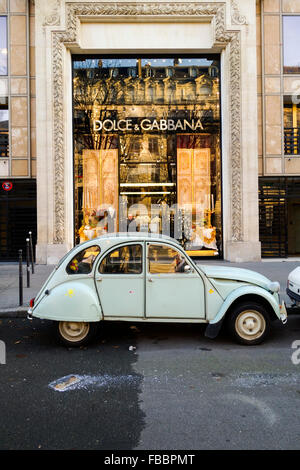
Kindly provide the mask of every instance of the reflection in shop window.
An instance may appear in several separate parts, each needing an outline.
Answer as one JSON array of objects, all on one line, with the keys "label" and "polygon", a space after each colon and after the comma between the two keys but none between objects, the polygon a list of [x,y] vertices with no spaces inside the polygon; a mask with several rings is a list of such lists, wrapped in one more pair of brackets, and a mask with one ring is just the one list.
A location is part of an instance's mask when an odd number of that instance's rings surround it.
[{"label": "reflection in shop window", "polygon": [[7,17],[3,16],[0,16],[0,75],[7,75],[7,57],[8,53],[7,44]]},{"label": "reflection in shop window", "polygon": [[0,158],[8,158],[9,156],[9,117],[8,102],[8,98],[6,97],[0,97]]},{"label": "reflection in shop window", "polygon": [[[126,231],[136,220],[136,230],[156,231],[178,238],[186,250],[201,256],[221,255],[222,247],[220,116],[219,55],[208,57],[155,57],[141,58],[73,57],[74,160],[75,186],[75,238],[77,243],[93,238],[111,231]],[[143,207],[140,211],[135,207]]]},{"label": "reflection in shop window", "polygon": [[300,73],[300,51],[299,47],[300,35],[300,16],[290,15],[292,16],[283,16],[283,58],[284,64],[283,73]]},{"label": "reflection in shop window", "polygon": [[292,96],[284,96],[284,151],[285,155],[299,155],[300,153],[300,105],[293,102]]}]

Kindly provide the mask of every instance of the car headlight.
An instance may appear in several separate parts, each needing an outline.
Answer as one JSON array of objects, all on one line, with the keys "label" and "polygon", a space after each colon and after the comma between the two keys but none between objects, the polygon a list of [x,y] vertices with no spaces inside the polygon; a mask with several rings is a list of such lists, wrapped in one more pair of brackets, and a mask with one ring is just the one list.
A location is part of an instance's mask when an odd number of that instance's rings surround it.
[{"label": "car headlight", "polygon": [[280,286],[279,282],[275,281],[273,282],[271,282],[268,287],[271,292],[277,292],[277,294],[280,290]]}]

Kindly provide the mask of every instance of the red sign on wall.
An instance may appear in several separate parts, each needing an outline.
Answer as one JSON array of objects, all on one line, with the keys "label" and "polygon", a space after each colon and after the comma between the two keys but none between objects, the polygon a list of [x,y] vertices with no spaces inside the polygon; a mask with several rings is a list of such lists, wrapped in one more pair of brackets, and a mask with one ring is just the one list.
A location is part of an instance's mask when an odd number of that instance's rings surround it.
[{"label": "red sign on wall", "polygon": [[8,181],[6,181],[2,183],[2,186],[3,190],[8,191],[10,191],[11,190],[13,186],[12,182]]}]

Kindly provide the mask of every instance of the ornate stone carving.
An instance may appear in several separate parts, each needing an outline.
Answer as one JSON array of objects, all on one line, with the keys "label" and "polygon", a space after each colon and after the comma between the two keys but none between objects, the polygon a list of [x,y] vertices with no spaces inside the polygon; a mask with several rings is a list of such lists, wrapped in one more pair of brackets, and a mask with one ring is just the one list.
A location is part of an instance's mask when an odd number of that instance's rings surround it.
[{"label": "ornate stone carving", "polygon": [[43,25],[46,26],[55,26],[60,24],[60,0],[55,0],[55,4],[52,11],[49,13],[48,11],[45,17]]},{"label": "ornate stone carving", "polygon": [[[98,16],[111,17],[127,20],[131,17],[141,16],[148,19],[155,17],[184,17],[194,19],[198,17],[210,17],[214,21],[215,45],[222,45],[230,48],[230,118],[231,150],[231,199],[232,227],[231,240],[236,241],[243,241],[242,206],[241,133],[241,121],[240,60],[240,31],[227,31],[225,21],[225,2],[210,2],[204,3],[196,2],[194,3],[147,3],[143,4],[127,3],[78,3],[66,4],[66,27],[64,31],[53,31],[52,36],[53,57],[52,64],[54,102],[54,133],[53,137],[54,147],[54,164],[55,178],[54,199],[55,209],[54,232],[54,243],[64,243],[65,239],[64,175],[64,152],[65,144],[64,140],[65,130],[63,100],[63,48],[77,43],[79,21],[78,17],[94,17]],[[235,2],[232,3],[235,16],[238,12]],[[243,24],[241,16],[238,24]]]},{"label": "ornate stone carving", "polygon": [[245,16],[240,14],[239,9],[237,5],[236,0],[231,0],[231,12],[232,10],[231,16],[232,24],[234,24],[241,25],[246,24],[246,18]]}]

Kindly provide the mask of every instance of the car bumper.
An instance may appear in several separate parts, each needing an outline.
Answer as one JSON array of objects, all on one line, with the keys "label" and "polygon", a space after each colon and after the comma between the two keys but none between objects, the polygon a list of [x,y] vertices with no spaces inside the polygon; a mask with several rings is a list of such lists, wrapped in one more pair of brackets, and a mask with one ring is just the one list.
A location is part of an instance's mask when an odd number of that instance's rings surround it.
[{"label": "car bumper", "polygon": [[32,314],[33,311],[32,308],[29,308],[27,312],[27,318],[28,320],[32,320],[33,319]]},{"label": "car bumper", "polygon": [[285,302],[283,300],[281,305],[279,305],[280,311],[280,319],[284,325],[287,321],[287,311],[285,306]]},{"label": "car bumper", "polygon": [[286,290],[287,295],[292,299],[292,300],[300,303],[300,295],[295,293],[296,292],[291,291],[288,287]]}]

